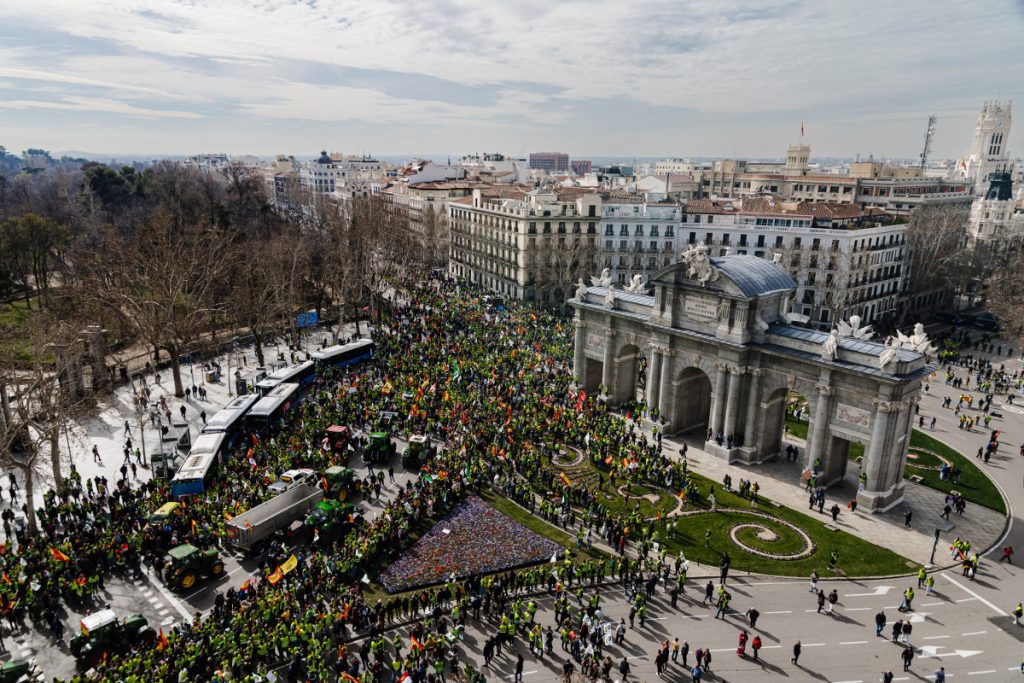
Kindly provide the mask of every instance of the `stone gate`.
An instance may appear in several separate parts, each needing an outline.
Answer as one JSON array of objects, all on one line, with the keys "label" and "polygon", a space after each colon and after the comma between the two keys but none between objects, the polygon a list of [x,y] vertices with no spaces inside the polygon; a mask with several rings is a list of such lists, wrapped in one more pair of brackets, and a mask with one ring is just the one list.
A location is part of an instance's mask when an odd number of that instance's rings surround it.
[{"label": "stone gate", "polygon": [[[927,346],[923,333],[888,346],[868,339],[855,320],[830,334],[789,325],[786,312],[797,285],[781,266],[758,257],[741,255],[711,258],[698,246],[677,262],[656,273],[648,284],[655,294],[645,294],[639,282],[625,290],[615,289],[607,277],[595,278],[594,286],[580,284],[570,304],[575,308],[575,343],[574,372],[578,386],[616,405],[638,398],[660,414],[666,434],[699,433],[707,440],[706,450],[732,462],[757,463],[780,454],[789,391],[805,397],[809,412],[807,466],[820,460],[819,481],[827,486],[845,477],[850,443],[863,443],[865,482],[857,497],[861,506],[875,512],[892,508],[902,500],[904,465],[922,380],[931,370],[923,354],[913,349]],[[646,378],[643,396],[637,396],[638,378],[642,371]]]}]

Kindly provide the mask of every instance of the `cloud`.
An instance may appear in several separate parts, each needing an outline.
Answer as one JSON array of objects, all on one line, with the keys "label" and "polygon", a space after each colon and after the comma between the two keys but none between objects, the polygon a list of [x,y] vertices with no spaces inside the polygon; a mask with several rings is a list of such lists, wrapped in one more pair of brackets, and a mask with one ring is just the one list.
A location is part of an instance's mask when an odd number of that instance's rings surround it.
[{"label": "cloud", "polygon": [[205,117],[195,112],[151,109],[133,106],[118,101],[98,98],[74,97],[69,97],[61,101],[25,100],[9,100],[0,102],[0,109],[28,110],[39,109],[94,112],[101,112],[135,117],[156,118],[200,119]]}]

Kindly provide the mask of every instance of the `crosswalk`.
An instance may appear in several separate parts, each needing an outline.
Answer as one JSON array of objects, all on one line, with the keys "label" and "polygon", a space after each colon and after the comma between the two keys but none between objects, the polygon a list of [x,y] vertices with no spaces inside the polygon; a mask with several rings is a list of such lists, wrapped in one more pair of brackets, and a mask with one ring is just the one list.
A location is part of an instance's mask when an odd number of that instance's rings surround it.
[{"label": "crosswalk", "polygon": [[160,619],[159,627],[164,628],[170,627],[175,623],[175,619],[171,612],[170,607],[155,593],[147,582],[140,579],[134,579],[133,582],[145,599],[147,599],[156,611]]}]

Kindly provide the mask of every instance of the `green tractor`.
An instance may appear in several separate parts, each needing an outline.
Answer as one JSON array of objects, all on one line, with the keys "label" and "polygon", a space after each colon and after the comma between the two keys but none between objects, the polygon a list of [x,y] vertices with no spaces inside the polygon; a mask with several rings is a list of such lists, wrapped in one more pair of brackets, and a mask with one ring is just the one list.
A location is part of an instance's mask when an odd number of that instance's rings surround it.
[{"label": "green tractor", "polygon": [[350,468],[339,466],[332,466],[325,471],[323,477],[327,484],[325,494],[325,498],[332,499],[339,501],[344,501],[352,494],[359,491],[353,486],[358,480],[354,471]]},{"label": "green tractor", "polygon": [[409,439],[409,444],[402,454],[402,464],[407,469],[413,469],[417,470],[436,456],[437,452],[437,448],[431,442],[429,437],[424,435],[412,435]]},{"label": "green tractor", "polygon": [[214,549],[202,550],[190,544],[182,544],[170,550],[167,555],[163,575],[165,583],[177,590],[187,590],[192,588],[200,577],[218,577],[224,573],[224,563],[220,560],[218,551]]},{"label": "green tractor", "polygon": [[363,452],[364,461],[368,464],[381,464],[386,462],[392,458],[395,454],[397,449],[394,440],[385,432],[379,431],[371,433]]},{"label": "green tractor", "polygon": [[344,537],[353,529],[362,524],[364,520],[364,509],[334,500],[321,500],[304,521],[305,525],[314,542],[325,544]]},{"label": "green tractor", "polygon": [[106,609],[86,616],[80,621],[81,633],[74,636],[70,643],[70,649],[78,664],[86,669],[94,668],[108,658],[111,653],[123,653],[127,648],[152,647],[158,636],[142,615],[134,615],[120,621],[113,610]]},{"label": "green tractor", "polygon": [[29,683],[36,679],[37,673],[34,660],[29,661],[13,662],[4,663],[0,668],[0,683]]}]

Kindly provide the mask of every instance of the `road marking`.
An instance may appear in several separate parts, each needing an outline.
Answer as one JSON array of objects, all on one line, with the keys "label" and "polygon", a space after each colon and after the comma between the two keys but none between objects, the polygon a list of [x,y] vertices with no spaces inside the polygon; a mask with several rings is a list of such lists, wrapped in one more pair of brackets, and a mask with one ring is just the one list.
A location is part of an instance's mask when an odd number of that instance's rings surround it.
[{"label": "road marking", "polygon": [[856,608],[846,608],[843,610],[847,612],[854,611],[866,611],[871,609],[873,608],[867,607],[858,607]]},{"label": "road marking", "polygon": [[825,643],[805,643],[807,644],[802,644],[802,647],[811,647],[824,646],[827,644]]},{"label": "road marking", "polygon": [[969,636],[986,634],[988,632],[983,630],[984,631],[979,631],[962,633],[961,636]]},{"label": "road marking", "polygon": [[867,644],[867,641],[842,641],[838,644],[843,645],[854,645]]},{"label": "road marking", "polygon": [[177,612],[181,615],[186,623],[192,623],[192,616],[176,597],[171,594],[159,581],[153,574],[146,572],[145,576],[149,583],[157,589],[167,600],[168,604],[175,608]]},{"label": "road marking", "polygon": [[969,657],[977,654],[981,654],[984,651],[960,650],[953,650],[939,654],[938,650],[944,646],[937,646],[930,645],[921,647],[919,657],[924,658],[932,658],[936,657],[949,658],[956,656],[963,658]]},{"label": "road marking", "polygon": [[995,605],[971,589],[957,581],[949,576],[944,574],[943,576],[950,582],[960,588],[965,592],[972,596],[991,608],[998,614],[1002,616],[1006,616],[1006,612]]},{"label": "road marking", "polygon": [[978,600],[981,598],[963,598],[965,599],[960,599],[955,601],[957,604],[967,602]]},{"label": "road marking", "polygon": [[877,586],[873,592],[867,593],[845,594],[844,597],[873,597],[886,595],[893,587],[891,586]]},{"label": "road marking", "polygon": [[842,681],[838,681],[834,683],[864,683],[862,679],[856,679],[858,680]]},{"label": "road marking", "polygon": [[937,602],[925,603],[921,605],[922,607],[935,606],[941,605],[945,603],[939,601]]},{"label": "road marking", "polygon": [[952,637],[948,635],[937,635],[939,636],[934,636],[924,637],[923,640],[927,640],[946,639]]},{"label": "road marking", "polygon": [[[524,676],[530,674],[537,673],[537,670],[532,670],[530,671],[524,671],[523,674]],[[503,676],[503,678],[514,679],[515,677],[515,673]]]},{"label": "road marking", "polygon": [[983,671],[978,671],[970,672],[969,671],[967,675],[978,675],[994,673],[997,671],[995,670],[981,670]]},{"label": "road marking", "polygon": [[790,614],[793,612],[790,610],[786,610],[784,611],[772,611],[764,612],[764,614]]}]

